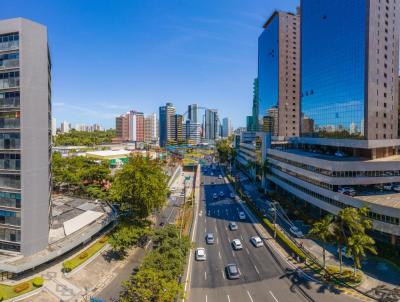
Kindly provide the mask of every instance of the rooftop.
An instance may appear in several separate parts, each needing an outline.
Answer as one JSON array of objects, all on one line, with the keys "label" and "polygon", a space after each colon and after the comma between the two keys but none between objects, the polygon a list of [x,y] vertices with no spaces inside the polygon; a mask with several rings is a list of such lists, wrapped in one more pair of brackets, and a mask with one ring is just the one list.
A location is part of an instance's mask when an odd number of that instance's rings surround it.
[{"label": "rooftop", "polygon": [[132,152],[125,150],[103,150],[99,151],[90,151],[86,153],[89,156],[104,157],[104,158],[108,157],[121,156],[130,156],[128,155]]}]

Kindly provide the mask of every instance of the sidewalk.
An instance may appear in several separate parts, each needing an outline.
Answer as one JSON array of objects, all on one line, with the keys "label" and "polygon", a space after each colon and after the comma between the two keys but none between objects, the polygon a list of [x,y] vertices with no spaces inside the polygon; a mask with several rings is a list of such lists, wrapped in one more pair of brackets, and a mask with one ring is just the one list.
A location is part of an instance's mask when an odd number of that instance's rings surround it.
[{"label": "sidewalk", "polygon": [[[372,272],[377,274],[381,273],[381,280],[371,275],[372,273],[366,272],[363,270],[364,274],[364,279],[362,283],[358,288],[363,291],[368,292],[376,292],[376,295],[385,295],[388,293],[397,293],[399,289],[398,284],[400,281],[400,271],[395,271],[395,267],[389,270],[388,266],[381,265],[383,263],[373,259],[369,259],[363,262],[364,269],[368,264],[371,268],[374,264],[377,268]],[[322,261],[322,248],[319,243],[311,239],[297,239],[297,241],[302,243],[305,248]],[[257,191],[257,186],[248,180],[241,182],[241,185],[252,200],[263,200],[262,195]],[[327,264],[335,265],[339,266],[339,261],[336,254],[335,246],[331,246],[327,248],[326,256]],[[349,260],[345,260],[344,266],[353,269]],[[381,266],[382,271],[379,270]]]}]

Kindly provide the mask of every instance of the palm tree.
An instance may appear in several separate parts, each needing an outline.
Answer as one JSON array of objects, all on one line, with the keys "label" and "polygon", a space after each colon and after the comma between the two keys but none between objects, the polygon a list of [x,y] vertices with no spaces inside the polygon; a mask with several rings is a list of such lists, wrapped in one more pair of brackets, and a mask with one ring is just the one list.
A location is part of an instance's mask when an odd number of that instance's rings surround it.
[{"label": "palm tree", "polygon": [[309,233],[310,236],[322,242],[323,260],[323,264],[324,270],[326,267],[326,244],[332,241],[334,233],[334,227],[332,223],[333,221],[333,216],[331,215],[326,215],[320,220],[314,223]]},{"label": "palm tree", "polygon": [[371,237],[364,233],[355,234],[348,238],[347,247],[347,251],[346,251],[349,256],[353,256],[354,268],[354,275],[355,277],[357,268],[361,268],[361,258],[365,256],[367,251],[372,253],[376,255],[377,253],[375,246],[375,241]]}]

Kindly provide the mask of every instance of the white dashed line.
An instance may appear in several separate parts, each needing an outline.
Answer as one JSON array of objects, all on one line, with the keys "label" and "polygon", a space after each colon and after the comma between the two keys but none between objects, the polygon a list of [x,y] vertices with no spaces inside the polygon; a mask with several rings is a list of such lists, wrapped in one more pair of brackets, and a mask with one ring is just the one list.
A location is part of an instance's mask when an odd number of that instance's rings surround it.
[{"label": "white dashed line", "polygon": [[251,296],[249,291],[247,289],[247,293],[249,297],[251,302],[254,302]]},{"label": "white dashed line", "polygon": [[241,236],[242,241],[244,241],[244,239],[242,235]]},{"label": "white dashed line", "polygon": [[219,243],[218,236],[216,242],[217,240],[217,245]]},{"label": "white dashed line", "polygon": [[269,291],[270,295],[273,297],[276,302],[279,302],[272,292],[273,291]]},{"label": "white dashed line", "polygon": [[221,254],[219,250],[218,254],[220,259],[222,260]]},{"label": "white dashed line", "polygon": [[206,294],[205,297],[205,301],[208,302],[208,298]]},{"label": "white dashed line", "polygon": [[205,228],[205,234],[206,232],[206,226]]},{"label": "white dashed line", "polygon": [[207,279],[207,272],[205,270],[204,275],[206,281]]},{"label": "white dashed line", "polygon": [[230,298],[228,294],[227,296],[228,302],[230,302]]},{"label": "white dashed line", "polygon": [[222,273],[223,279],[225,279],[225,275],[223,270],[221,271]]},{"label": "white dashed line", "polygon": [[235,256],[235,254],[233,250],[232,249],[232,254],[234,258]]},{"label": "white dashed line", "polygon": [[257,274],[260,274],[258,269],[254,264],[255,271],[256,269]]},{"label": "white dashed line", "polygon": [[248,249],[246,248],[247,255],[248,254],[250,254]]}]

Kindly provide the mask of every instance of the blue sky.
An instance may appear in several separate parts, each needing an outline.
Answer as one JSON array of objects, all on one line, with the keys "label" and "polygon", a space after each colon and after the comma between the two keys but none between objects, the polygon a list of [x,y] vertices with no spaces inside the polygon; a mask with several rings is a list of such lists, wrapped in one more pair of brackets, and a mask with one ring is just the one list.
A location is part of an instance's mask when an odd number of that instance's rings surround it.
[{"label": "blue sky", "polygon": [[257,38],[261,32],[263,23],[275,9],[294,11],[298,1],[290,0],[148,0],[11,0],[2,4],[0,18],[25,17],[46,25],[49,33],[49,40],[53,64],[52,76],[53,100],[53,112],[58,124],[64,119],[72,123],[99,123],[106,127],[114,127],[115,116],[134,108],[147,113],[158,112],[158,107],[171,100],[179,113],[185,112],[189,103],[197,103],[206,107],[218,109],[221,117],[232,117],[234,127],[245,125],[245,116],[251,113],[252,95],[252,83],[257,74]]}]

